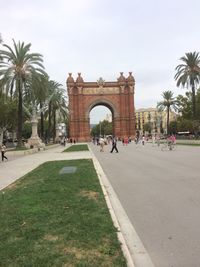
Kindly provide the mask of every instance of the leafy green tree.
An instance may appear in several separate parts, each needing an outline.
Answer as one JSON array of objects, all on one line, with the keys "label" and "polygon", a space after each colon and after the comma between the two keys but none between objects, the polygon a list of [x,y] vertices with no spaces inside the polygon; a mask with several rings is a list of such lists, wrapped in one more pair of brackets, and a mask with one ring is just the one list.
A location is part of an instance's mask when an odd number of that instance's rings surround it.
[{"label": "leafy green tree", "polygon": [[167,134],[169,134],[169,114],[171,110],[175,110],[176,112],[177,108],[177,101],[173,96],[173,92],[171,91],[164,91],[162,94],[163,100],[157,103],[157,108],[161,111],[162,111],[166,110],[167,112]]},{"label": "leafy green tree", "polygon": [[22,133],[22,136],[26,139],[30,138],[32,133],[32,126],[31,122],[25,122],[24,125]]},{"label": "leafy green tree", "polygon": [[173,134],[177,133],[178,129],[178,125],[177,121],[171,121],[169,124],[169,132],[171,133],[175,133]]},{"label": "leafy green tree", "polygon": [[113,134],[112,129],[112,122],[110,122],[106,120],[105,119],[102,123],[102,127],[104,135],[112,135]]},{"label": "leafy green tree", "polygon": [[17,105],[16,101],[14,101],[9,97],[8,97],[4,94],[1,93],[0,96],[0,143],[2,143],[4,133],[7,131],[13,131],[16,127],[17,118],[16,113],[17,109]]},{"label": "leafy green tree", "polygon": [[23,95],[26,82],[33,76],[39,74],[45,74],[44,70],[44,66],[42,64],[43,60],[42,59],[42,55],[38,53],[30,53],[31,44],[25,45],[23,41],[21,44],[20,40],[17,44],[13,39],[14,48],[8,45],[4,44],[3,45],[7,50],[0,50],[0,76],[1,82],[6,85],[7,91],[9,91],[11,96],[16,97],[18,102],[18,128],[17,130],[18,146],[22,146],[22,136],[23,114]]},{"label": "leafy green tree", "polygon": [[185,118],[182,117],[178,118],[177,123],[177,131],[180,132],[185,132],[189,131],[190,132],[194,132],[194,129],[192,120],[188,119],[183,119]]},{"label": "leafy green tree", "polygon": [[192,119],[193,115],[192,117],[192,96],[191,92],[186,92],[185,96],[181,95],[178,95],[177,97],[177,101],[178,111],[181,115],[183,118],[188,119]]},{"label": "leafy green tree", "polygon": [[198,52],[189,52],[191,53],[186,53],[185,56],[181,57],[180,59],[183,63],[177,66],[175,70],[177,71],[174,78],[177,82],[177,86],[188,87],[186,88],[191,87],[192,93],[192,107],[193,119],[197,118],[196,117],[196,105],[195,92],[196,88],[199,84],[200,78],[200,56]]},{"label": "leafy green tree", "polygon": [[151,123],[149,122],[148,122],[144,124],[143,129],[145,132],[151,133],[152,129]]},{"label": "leafy green tree", "polygon": [[[185,96],[179,95],[177,97],[178,109],[181,116],[179,120],[180,123],[178,124],[178,131],[182,131],[183,130],[179,129],[179,125],[180,125],[181,128],[185,128],[181,126],[183,125],[187,125],[187,131],[193,132],[194,134],[200,131],[200,90],[199,88],[196,93],[196,118],[197,119],[193,120],[192,103],[192,94],[191,92],[187,92],[186,91]],[[188,123],[188,120],[192,121],[190,122],[192,123]]]},{"label": "leafy green tree", "polygon": [[108,120],[103,120],[103,121],[93,127],[91,131],[91,136],[99,136],[112,135],[112,122],[106,121]]}]

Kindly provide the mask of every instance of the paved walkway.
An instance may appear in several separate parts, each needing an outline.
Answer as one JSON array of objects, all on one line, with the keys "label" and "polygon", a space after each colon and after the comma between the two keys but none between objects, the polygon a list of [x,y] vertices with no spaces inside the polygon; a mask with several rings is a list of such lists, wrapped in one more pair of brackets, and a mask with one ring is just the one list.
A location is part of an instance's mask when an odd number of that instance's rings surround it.
[{"label": "paved walkway", "polygon": [[[146,144],[145,146],[132,144],[123,147],[120,143],[118,145],[119,153],[110,153],[110,147],[106,145],[104,153],[99,152],[99,147],[90,144],[90,146],[98,159],[111,184],[137,233],[142,241],[150,256],[155,266],[162,267],[200,267],[200,169],[199,165],[200,159],[200,147],[184,146],[177,146],[177,151],[163,151],[158,147],[151,144]],[[136,266],[144,267],[138,263]]]}]

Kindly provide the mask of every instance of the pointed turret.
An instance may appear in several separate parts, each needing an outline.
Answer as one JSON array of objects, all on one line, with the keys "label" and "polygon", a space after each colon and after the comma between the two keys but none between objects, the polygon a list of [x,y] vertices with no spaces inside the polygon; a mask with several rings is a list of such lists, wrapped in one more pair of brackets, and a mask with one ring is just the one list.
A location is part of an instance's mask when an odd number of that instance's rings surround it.
[{"label": "pointed turret", "polygon": [[66,82],[68,87],[69,85],[70,87],[74,85],[74,80],[72,76],[72,73],[69,73],[69,77],[68,77]]},{"label": "pointed turret", "polygon": [[77,86],[78,86],[82,87],[84,83],[84,81],[82,77],[81,78],[81,73],[78,73],[78,78],[77,76],[76,82]]},{"label": "pointed turret", "polygon": [[126,81],[126,79],[123,75],[123,72],[120,72],[120,78],[119,76],[118,80],[119,85],[122,85],[120,86],[125,85]]},{"label": "pointed turret", "polygon": [[127,81],[128,85],[132,85],[131,86],[135,84],[135,80],[132,74],[132,72],[129,72],[129,77],[128,75]]}]

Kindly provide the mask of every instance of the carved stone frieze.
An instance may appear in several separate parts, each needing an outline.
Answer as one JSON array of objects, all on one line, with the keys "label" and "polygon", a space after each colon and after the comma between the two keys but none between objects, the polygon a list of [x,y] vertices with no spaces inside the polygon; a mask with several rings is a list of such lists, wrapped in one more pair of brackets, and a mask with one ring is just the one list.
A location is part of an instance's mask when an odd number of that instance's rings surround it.
[{"label": "carved stone frieze", "polygon": [[119,94],[119,87],[100,87],[96,88],[84,88],[83,90],[83,94],[87,95],[89,94],[93,95],[100,94]]}]

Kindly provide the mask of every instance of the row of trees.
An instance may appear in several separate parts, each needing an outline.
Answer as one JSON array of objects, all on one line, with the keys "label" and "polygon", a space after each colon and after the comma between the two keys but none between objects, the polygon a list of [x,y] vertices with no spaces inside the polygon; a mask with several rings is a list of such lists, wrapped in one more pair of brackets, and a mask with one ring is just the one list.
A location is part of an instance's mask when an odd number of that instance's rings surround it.
[{"label": "row of trees", "polygon": [[[22,146],[22,132],[24,123],[28,118],[28,114],[32,114],[35,112],[40,115],[40,136],[44,141],[45,137],[48,141],[51,137],[55,138],[56,130],[56,124],[58,120],[57,116],[58,114],[60,119],[65,120],[67,116],[67,107],[66,94],[60,83],[50,79],[44,68],[42,55],[38,53],[34,53],[30,52],[31,48],[31,44],[27,44],[19,41],[17,44],[13,39],[13,47],[6,44],[1,44],[2,48],[0,51],[0,107],[0,134],[3,135],[3,131],[8,130],[17,130],[17,134],[18,146]],[[47,125],[45,130],[45,125]]]},{"label": "row of trees", "polygon": [[[199,86],[200,80],[200,56],[198,52],[187,53],[179,59],[183,62],[177,66],[176,69],[175,79],[178,87],[180,86],[183,88],[190,89],[192,92],[186,92],[185,96],[179,95],[175,98],[172,91],[164,91],[162,94],[163,101],[158,102],[157,106],[161,111],[166,110],[167,112],[167,132],[174,131],[184,131],[189,130],[195,133],[200,131],[200,89],[196,90]],[[176,122],[172,122],[170,126],[169,117],[169,113],[172,109],[177,112],[181,115]]]},{"label": "row of trees", "polygon": [[113,123],[106,120],[102,120],[104,121],[98,122],[100,123],[96,125],[92,128],[91,132],[91,136],[97,137],[102,136],[112,135],[113,133],[112,124]]}]

